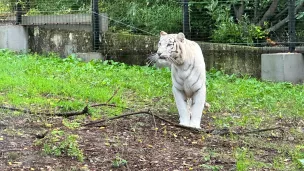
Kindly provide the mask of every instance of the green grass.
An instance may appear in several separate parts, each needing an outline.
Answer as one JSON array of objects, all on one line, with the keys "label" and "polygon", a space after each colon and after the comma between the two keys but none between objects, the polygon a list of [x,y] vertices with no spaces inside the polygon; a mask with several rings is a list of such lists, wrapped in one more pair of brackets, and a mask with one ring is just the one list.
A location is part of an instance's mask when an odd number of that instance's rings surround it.
[{"label": "green grass", "polygon": [[[169,110],[176,112],[174,101],[171,90],[171,83],[170,72],[167,68],[161,70],[150,67],[142,66],[129,66],[124,64],[111,61],[93,61],[88,63],[84,63],[72,56],[63,60],[55,55],[41,56],[34,54],[17,54],[3,49],[0,53],[0,103],[27,108],[42,109],[53,109],[57,108],[61,110],[81,109],[89,103],[100,103],[105,102],[112,96],[114,91],[119,88],[118,94],[110,101],[118,105],[141,108],[143,105],[164,106]],[[239,78],[234,75],[226,75],[219,71],[212,70],[207,73],[208,86],[207,95],[207,101],[212,104],[211,112],[226,112],[228,115],[217,121],[218,126],[229,126],[229,123],[237,123],[240,125],[245,125],[254,123],[257,127],[264,120],[257,116],[263,115],[266,117],[279,116],[279,117],[294,116],[303,117],[304,109],[304,85],[293,85],[289,83],[280,83],[262,82],[254,78],[247,77]],[[116,113],[121,111],[111,111],[110,114]]]},{"label": "green grass", "polygon": [[[84,63],[73,57],[63,59],[59,58],[54,55],[42,56],[27,54],[17,54],[7,51],[0,51],[0,99],[1,103],[16,106],[27,108],[48,109],[59,108],[62,110],[80,109],[89,103],[99,103],[106,102],[112,96],[114,91],[119,88],[118,92],[114,97],[111,102],[121,106],[128,106],[138,104],[141,102],[151,101],[154,97],[164,97],[160,102],[168,101],[173,103],[173,98],[170,89],[171,85],[170,81],[170,72],[167,70],[157,70],[149,67],[129,66],[119,63],[108,61],[101,62],[97,61],[93,61],[88,63]],[[117,114],[118,111],[111,111]]]},{"label": "green grass", "polygon": [[[166,113],[177,113],[171,89],[171,75],[169,69],[160,69],[144,66],[132,66],[111,61],[92,61],[87,64],[72,56],[62,59],[53,54],[46,56],[41,56],[34,54],[20,54],[0,49],[0,101],[1,105],[25,108],[35,111],[60,111],[79,110],[88,104],[105,103],[111,98],[115,90],[119,89],[111,102],[119,106],[128,107],[137,111],[150,108]],[[219,128],[224,127],[237,128],[242,127],[246,129],[275,127],[277,119],[290,120],[290,118],[304,119],[304,85],[295,85],[288,83],[281,83],[263,82],[257,79],[245,76],[241,78],[234,75],[227,75],[220,71],[212,70],[207,72],[207,100],[212,106],[209,114],[213,119],[215,126]],[[264,145],[281,152],[273,160],[265,163],[257,159],[258,152],[247,148],[240,147],[235,150],[234,155],[237,170],[247,170],[251,168],[273,168],[277,170],[285,170],[287,166],[281,163],[289,159],[293,163],[287,167],[293,168],[301,167],[304,157],[303,143],[296,143],[295,147],[285,142],[280,145],[265,140]],[[104,108],[100,109],[90,109],[92,120],[104,116],[118,115],[123,112],[123,108]],[[73,120],[63,119],[62,123],[67,129],[78,129],[85,116],[80,116]],[[76,148],[70,152],[66,147],[71,142],[76,142],[75,137],[65,137],[68,141],[59,151],[63,149],[67,150],[67,155],[77,156],[81,158],[82,154]],[[304,138],[297,128],[291,128],[288,134],[299,140]],[[245,140],[240,140],[251,144],[260,144],[254,138],[249,137]],[[52,143],[44,149],[52,154],[56,154],[56,149],[52,149]],[[203,168],[214,170],[221,169],[207,164],[201,164]],[[233,137],[229,141],[236,141],[239,137]]]}]

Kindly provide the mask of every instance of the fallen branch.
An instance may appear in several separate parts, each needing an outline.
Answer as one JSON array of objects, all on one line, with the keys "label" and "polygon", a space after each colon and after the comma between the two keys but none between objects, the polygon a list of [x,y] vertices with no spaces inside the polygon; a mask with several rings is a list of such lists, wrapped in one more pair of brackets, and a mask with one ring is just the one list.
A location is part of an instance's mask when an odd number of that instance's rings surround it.
[{"label": "fallen branch", "polygon": [[281,130],[279,131],[284,132],[284,130],[280,127],[276,127],[272,128],[260,129],[250,131],[240,132],[233,132],[226,128],[227,129],[218,130],[214,130],[210,132],[211,134],[216,135],[222,135],[220,136],[227,135],[244,135],[258,133],[269,131],[276,130]]},{"label": "fallen branch", "polygon": [[130,110],[130,108],[119,106],[118,106],[114,104],[102,103],[100,104],[96,104],[90,105],[90,107],[94,107],[103,106],[116,107],[122,108]]},{"label": "fallen branch", "polygon": [[147,114],[151,116],[159,119],[167,123],[168,123],[173,126],[181,128],[186,129],[197,132],[201,132],[202,130],[194,128],[181,125],[168,120],[161,117],[152,113],[151,111],[138,111],[140,112],[128,113],[117,116],[105,119],[97,121],[95,121],[82,125],[83,126],[89,126],[96,125],[96,126],[93,127],[100,127],[97,125],[95,124],[98,124],[108,121],[117,119],[134,115],[143,114]]},{"label": "fallen branch", "polygon": [[152,113],[151,111],[138,111],[140,112],[128,113],[117,116],[109,118],[91,122],[86,124],[81,125],[84,126],[88,126],[101,127],[98,124],[108,121],[117,119],[134,115],[143,114],[147,114],[159,119],[173,126],[180,128],[186,129],[194,132],[201,133],[205,133],[214,135],[218,135],[222,136],[227,135],[245,135],[250,134],[263,132],[275,130],[279,130],[283,131],[281,127],[268,128],[242,132],[233,132],[230,130],[226,128],[225,129],[217,130],[214,129],[208,130],[199,129],[191,127],[181,125],[168,120],[161,117]]},{"label": "fallen branch", "polygon": [[89,106],[83,107],[85,108],[81,111],[74,111],[62,113],[56,113],[52,114],[48,113],[35,112],[28,110],[15,108],[13,107],[0,106],[0,109],[3,109],[8,110],[21,112],[25,113],[34,114],[44,115],[51,116],[60,116],[67,117],[86,114],[89,112],[88,107]]},{"label": "fallen branch", "polygon": [[86,105],[82,111],[75,111],[63,113],[48,114],[45,115],[49,115],[54,116],[52,115],[59,116],[68,117],[80,115],[87,114],[89,113],[88,105],[87,107]]}]

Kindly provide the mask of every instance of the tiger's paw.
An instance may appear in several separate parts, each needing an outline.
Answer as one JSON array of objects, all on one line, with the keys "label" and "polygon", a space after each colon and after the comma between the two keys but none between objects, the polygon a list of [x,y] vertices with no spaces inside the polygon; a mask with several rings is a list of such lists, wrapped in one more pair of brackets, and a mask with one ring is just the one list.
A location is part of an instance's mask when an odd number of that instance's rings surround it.
[{"label": "tiger's paw", "polygon": [[197,129],[201,129],[200,122],[190,122],[189,127],[196,128]]}]

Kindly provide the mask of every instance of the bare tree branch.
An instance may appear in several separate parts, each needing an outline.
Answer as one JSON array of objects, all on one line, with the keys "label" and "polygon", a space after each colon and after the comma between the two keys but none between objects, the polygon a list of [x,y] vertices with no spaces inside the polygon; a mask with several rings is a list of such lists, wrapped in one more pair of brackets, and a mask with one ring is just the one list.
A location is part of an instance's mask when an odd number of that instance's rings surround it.
[{"label": "bare tree branch", "polygon": [[241,3],[241,4],[237,9],[237,5],[233,5],[235,16],[238,22],[239,21],[243,18],[242,17],[243,13],[244,15],[245,4],[244,6],[244,1],[242,0]]},{"label": "bare tree branch", "polygon": [[254,17],[253,24],[254,22],[255,24],[258,19],[260,15],[259,12],[259,4],[260,0],[255,0],[254,5]]},{"label": "bare tree branch", "polygon": [[[289,14],[288,16],[273,26],[266,30],[268,32],[275,31],[282,27],[284,25],[289,22]],[[301,3],[297,5],[295,9],[295,13],[297,13],[303,6],[304,5],[304,1],[301,2]]]},{"label": "bare tree branch", "polygon": [[282,11],[273,17],[276,19],[277,19],[283,15],[284,13],[287,14],[288,8],[288,6],[282,10]]},{"label": "bare tree branch", "polygon": [[262,18],[257,25],[259,26],[263,26],[264,21],[265,21],[272,17],[273,16],[276,9],[278,5],[279,0],[273,0],[272,3],[268,9],[265,13]]}]

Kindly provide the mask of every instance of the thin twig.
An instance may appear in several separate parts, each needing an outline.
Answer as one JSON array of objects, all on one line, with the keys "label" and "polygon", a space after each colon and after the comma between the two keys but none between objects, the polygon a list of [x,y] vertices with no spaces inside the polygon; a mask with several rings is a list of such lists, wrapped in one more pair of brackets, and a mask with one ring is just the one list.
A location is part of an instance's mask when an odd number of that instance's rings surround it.
[{"label": "thin twig", "polygon": [[283,127],[274,127],[272,128],[261,129],[255,130],[244,132],[235,133],[235,134],[242,135],[250,134],[263,132],[275,130],[279,130],[283,132],[285,131],[281,128]]},{"label": "thin twig", "polygon": [[281,127],[275,127],[273,128],[259,129],[250,131],[238,132],[233,132],[226,128],[227,129],[219,130],[214,130],[211,132],[210,133],[214,135],[222,135],[220,136],[227,135],[244,135],[258,133],[269,131],[276,130],[282,130],[280,131],[284,132]]},{"label": "thin twig", "polygon": [[154,128],[157,128],[154,114],[151,112],[153,120],[154,126]]},{"label": "thin twig", "polygon": [[120,88],[117,88],[114,92],[112,96],[110,97],[106,103],[107,104],[111,101],[118,92]]},{"label": "thin twig", "polygon": [[130,108],[119,106],[118,106],[114,104],[100,103],[102,104],[96,104],[90,105],[90,107],[94,107],[103,106],[116,107],[122,108],[130,110]]}]

